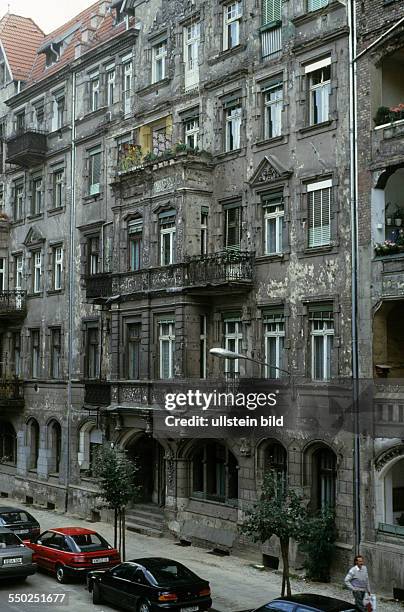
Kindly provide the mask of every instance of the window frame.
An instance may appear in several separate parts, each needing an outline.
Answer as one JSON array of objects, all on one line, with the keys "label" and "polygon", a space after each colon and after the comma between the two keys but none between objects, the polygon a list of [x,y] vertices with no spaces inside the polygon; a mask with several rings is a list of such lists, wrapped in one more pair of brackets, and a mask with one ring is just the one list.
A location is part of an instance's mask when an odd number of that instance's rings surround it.
[{"label": "window frame", "polygon": [[62,290],[63,286],[64,256],[64,250],[63,245],[57,245],[52,248],[52,273],[53,279],[52,288],[54,291],[58,291]]},{"label": "window frame", "polygon": [[[176,212],[167,211],[167,213],[160,213],[159,218],[159,250],[160,254],[159,261],[161,267],[176,264]],[[168,262],[165,258],[166,250],[166,243],[168,239]]]},{"label": "window frame", "polygon": [[[263,226],[264,234],[263,238],[264,250],[264,255],[281,255],[284,251],[284,236],[283,236],[285,225],[285,209],[283,193],[280,192],[276,194],[269,194],[262,197],[263,218]],[[269,248],[269,227],[274,220],[275,224],[275,250]]]},{"label": "window frame", "polygon": [[37,249],[32,251],[32,292],[34,295],[38,295],[42,293],[43,287],[42,279],[43,273],[42,266],[43,268],[43,254],[41,249]]},{"label": "window frame", "polygon": [[[174,378],[174,367],[175,345],[175,318],[167,318],[165,319],[159,319],[157,323],[158,327],[159,364],[159,378],[162,380],[169,380]],[[167,376],[165,375],[164,368],[165,366],[163,358],[164,351],[163,347],[167,345],[168,349],[168,365]],[[163,326],[168,325],[168,333],[163,333]]]},{"label": "window frame", "polygon": [[128,247],[128,271],[136,272],[142,268],[142,255],[143,233],[143,217],[136,217],[136,218],[129,220],[127,225]]},{"label": "window frame", "polygon": [[[331,177],[320,181],[317,181],[306,184],[307,202],[307,214],[308,224],[307,245],[309,249],[328,247],[332,245],[331,222],[333,187],[333,181]],[[320,192],[319,196],[321,200],[316,199],[316,193]],[[324,211],[327,222],[323,224],[324,216]],[[324,200],[326,192],[327,194],[328,202]]]},{"label": "window frame", "polygon": [[[334,314],[330,306],[324,305],[321,311],[321,307],[309,309],[310,337],[311,363],[310,361],[311,375],[311,380],[318,382],[327,382],[331,380],[333,376],[333,356],[335,332],[335,321]],[[321,350],[321,363],[319,364],[321,376],[316,375],[317,368],[316,349],[318,348]],[[316,346],[316,338],[322,338],[321,347]],[[314,323],[323,323],[317,326]]]},{"label": "window frame", "polygon": [[[32,185],[31,216],[37,216],[43,212],[43,175],[39,175],[32,178]],[[37,188],[39,184],[39,189]]]},{"label": "window frame", "polygon": [[34,328],[30,329],[30,333],[31,363],[31,378],[36,379],[40,378],[41,363],[41,337],[40,328]]},{"label": "window frame", "polygon": [[[240,45],[241,35],[241,23],[243,15],[243,5],[242,0],[234,0],[223,5],[223,51],[231,50]],[[232,26],[235,25],[234,45],[232,38]],[[233,14],[231,7],[236,7]]]},{"label": "window frame", "polygon": [[90,102],[90,112],[96,112],[100,107],[100,76],[98,71],[89,75]]},{"label": "window frame", "polygon": [[[263,136],[264,140],[268,140],[282,136],[282,114],[284,106],[283,87],[283,81],[278,82],[267,86],[261,89],[262,94],[263,114]],[[277,120],[278,130],[270,129],[270,128],[274,123],[272,115],[272,111],[276,114],[278,114]],[[272,100],[267,98],[272,93],[271,92],[280,91],[280,97],[276,97]]]},{"label": "window frame", "polygon": [[168,39],[163,39],[157,43],[152,46],[152,84],[158,83],[163,80],[167,77],[167,68],[168,46]]},{"label": "window frame", "polygon": [[[93,196],[99,195],[101,192],[102,163],[102,153],[101,146],[97,146],[88,150],[88,195]],[[97,168],[96,163],[99,165],[98,172],[96,172]],[[94,180],[98,177],[98,181]]]},{"label": "window frame", "polygon": [[[223,326],[224,348],[237,353],[242,353],[243,347],[243,326],[241,318],[225,318],[223,321]],[[224,371],[225,375],[236,375],[240,374],[240,366],[239,359],[225,359]],[[230,332],[227,325],[234,324],[234,332]]]},{"label": "window frame", "polygon": [[225,127],[224,150],[227,153],[241,149],[241,135],[242,113],[242,107],[241,103],[236,103],[238,104],[225,105],[224,113]]},{"label": "window frame", "polygon": [[[265,313],[263,318],[264,332],[264,347],[265,363],[270,365],[265,365],[265,377],[269,379],[279,379],[283,376],[281,370],[284,369],[286,329],[284,311],[280,312],[275,311]],[[271,339],[275,344],[275,360],[274,362],[270,356],[271,352],[269,345]],[[274,329],[269,329],[271,325]]]},{"label": "window frame", "polygon": [[[327,56],[306,65],[304,69],[307,82],[307,96],[308,100],[307,109],[307,120],[308,126],[313,127],[330,121],[330,104],[331,92],[332,66],[331,55]],[[321,73],[321,80],[317,83],[313,83],[313,76]],[[317,92],[320,92],[320,99],[322,104],[327,101],[325,106],[321,106],[317,105]],[[329,72],[329,78],[323,80],[324,71]],[[321,115],[317,116],[319,107],[321,110]]]},{"label": "window frame", "polygon": [[[62,348],[62,331],[60,326],[50,328],[50,378],[57,380],[61,379],[61,370]],[[54,340],[58,338],[59,342],[58,345]]]}]

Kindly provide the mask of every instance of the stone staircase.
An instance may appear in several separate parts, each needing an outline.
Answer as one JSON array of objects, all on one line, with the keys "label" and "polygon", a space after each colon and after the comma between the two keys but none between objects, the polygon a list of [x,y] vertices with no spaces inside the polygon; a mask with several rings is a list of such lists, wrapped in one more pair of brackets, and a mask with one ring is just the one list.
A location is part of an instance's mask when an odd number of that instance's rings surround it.
[{"label": "stone staircase", "polygon": [[163,537],[165,529],[163,509],[156,505],[151,503],[142,503],[140,504],[135,504],[132,508],[128,508],[126,512],[126,528],[130,531],[153,537]]}]

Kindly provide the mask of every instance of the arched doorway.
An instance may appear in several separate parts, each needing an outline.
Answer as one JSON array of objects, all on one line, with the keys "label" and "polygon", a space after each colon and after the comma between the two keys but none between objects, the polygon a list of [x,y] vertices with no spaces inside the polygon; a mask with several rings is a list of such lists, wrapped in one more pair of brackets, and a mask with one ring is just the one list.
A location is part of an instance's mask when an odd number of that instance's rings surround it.
[{"label": "arched doorway", "polygon": [[136,483],[142,488],[135,502],[148,503],[153,503],[161,506],[165,506],[166,492],[165,465],[164,450],[162,446],[153,438],[145,434],[140,434],[130,440],[126,447],[129,457],[134,460],[138,468],[136,475]]}]

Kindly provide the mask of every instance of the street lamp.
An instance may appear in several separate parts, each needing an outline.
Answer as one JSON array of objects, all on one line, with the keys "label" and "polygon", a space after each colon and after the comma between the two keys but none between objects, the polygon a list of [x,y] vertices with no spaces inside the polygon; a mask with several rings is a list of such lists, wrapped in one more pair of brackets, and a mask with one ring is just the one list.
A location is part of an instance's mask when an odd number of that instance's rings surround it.
[{"label": "street lamp", "polygon": [[234,360],[238,359],[242,359],[256,363],[263,366],[275,369],[280,372],[287,374],[291,379],[291,375],[292,376],[290,372],[275,365],[257,360],[250,357],[246,355],[232,351],[219,347],[212,347],[209,352],[213,355],[220,358],[227,359],[232,359]]}]

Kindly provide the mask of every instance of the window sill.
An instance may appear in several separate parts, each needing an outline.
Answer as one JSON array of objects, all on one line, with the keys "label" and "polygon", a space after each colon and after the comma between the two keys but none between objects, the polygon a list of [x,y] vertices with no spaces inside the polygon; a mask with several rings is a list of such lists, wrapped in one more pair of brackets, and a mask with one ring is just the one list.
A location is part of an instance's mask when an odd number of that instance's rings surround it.
[{"label": "window sill", "polygon": [[12,220],[11,223],[12,226],[16,226],[23,225],[25,221],[24,219],[20,219],[16,220]]},{"label": "window sill", "polygon": [[337,0],[331,0],[328,4],[315,10],[311,11],[305,11],[304,13],[297,15],[291,19],[292,25],[298,26],[317,18],[319,16],[325,14],[341,7],[341,3]]},{"label": "window sill", "polygon": [[63,213],[65,211],[65,207],[59,207],[51,209],[50,208],[47,212],[47,215],[50,216],[54,216],[54,215]]},{"label": "window sill", "polygon": [[302,252],[298,253],[298,258],[307,257],[312,257],[319,256],[330,253],[335,253],[337,250],[337,244],[329,244],[331,245],[326,245],[319,247],[309,247],[305,248]]},{"label": "window sill", "polygon": [[281,143],[283,144],[288,141],[287,140],[288,134],[282,134],[280,135],[272,138],[264,139],[256,141],[253,145],[253,147],[260,148],[276,146]]},{"label": "window sill", "polygon": [[283,262],[281,261],[286,260],[289,258],[289,254],[285,252],[282,253],[268,254],[256,257],[255,261],[257,264],[269,262],[277,262],[275,261]]},{"label": "window sill", "polygon": [[88,120],[99,116],[105,115],[106,111],[108,110],[108,106],[103,106],[101,107],[100,107],[95,110],[89,110],[84,116],[84,117],[79,120],[76,121],[77,125],[83,123]]},{"label": "window sill", "polygon": [[165,77],[165,78],[158,81],[150,84],[145,87],[140,89],[136,91],[136,94],[140,96],[144,96],[159,90],[160,88],[165,87],[169,84],[171,79],[169,77]]},{"label": "window sill", "polygon": [[240,156],[245,155],[245,146],[240,148],[229,151],[226,151],[215,155],[214,158],[218,163],[222,161],[227,161],[230,159],[234,159],[239,157]]},{"label": "window sill", "polygon": [[43,297],[43,293],[42,291],[39,293],[30,293],[26,295],[26,298],[29,299],[41,298]]},{"label": "window sill", "polygon": [[189,501],[202,503],[217,506],[223,507],[223,506],[234,510],[238,508],[238,500],[237,500],[233,503],[229,500],[222,501],[212,500],[204,497],[200,497],[192,495],[189,497]]},{"label": "window sill", "polygon": [[218,54],[213,57],[207,62],[209,66],[213,66],[218,62],[226,60],[226,59],[243,51],[246,49],[246,44],[244,43],[233,47],[229,49],[223,50]]},{"label": "window sill", "polygon": [[321,133],[332,130],[336,128],[336,120],[331,120],[320,123],[313,125],[306,126],[298,130],[298,134],[300,138],[304,138],[304,137],[312,135],[314,133]]},{"label": "window sill", "polygon": [[62,288],[60,289],[51,289],[46,291],[47,295],[58,295],[63,293],[63,289]]},{"label": "window sill", "polygon": [[282,25],[282,21],[280,20],[274,20],[276,21],[272,21],[264,25],[259,28],[259,32],[263,32],[281,27]]},{"label": "window sill", "polygon": [[44,217],[44,213],[43,212],[35,214],[27,215],[26,219],[29,221],[41,219]]},{"label": "window sill", "polygon": [[64,125],[60,127],[50,131],[48,134],[48,136],[53,136],[58,135],[60,136],[65,132],[69,131],[72,128],[68,125]]},{"label": "window sill", "polygon": [[100,192],[92,194],[88,194],[82,197],[83,200],[85,204],[88,203],[93,202],[103,197],[103,191],[100,191]]}]

